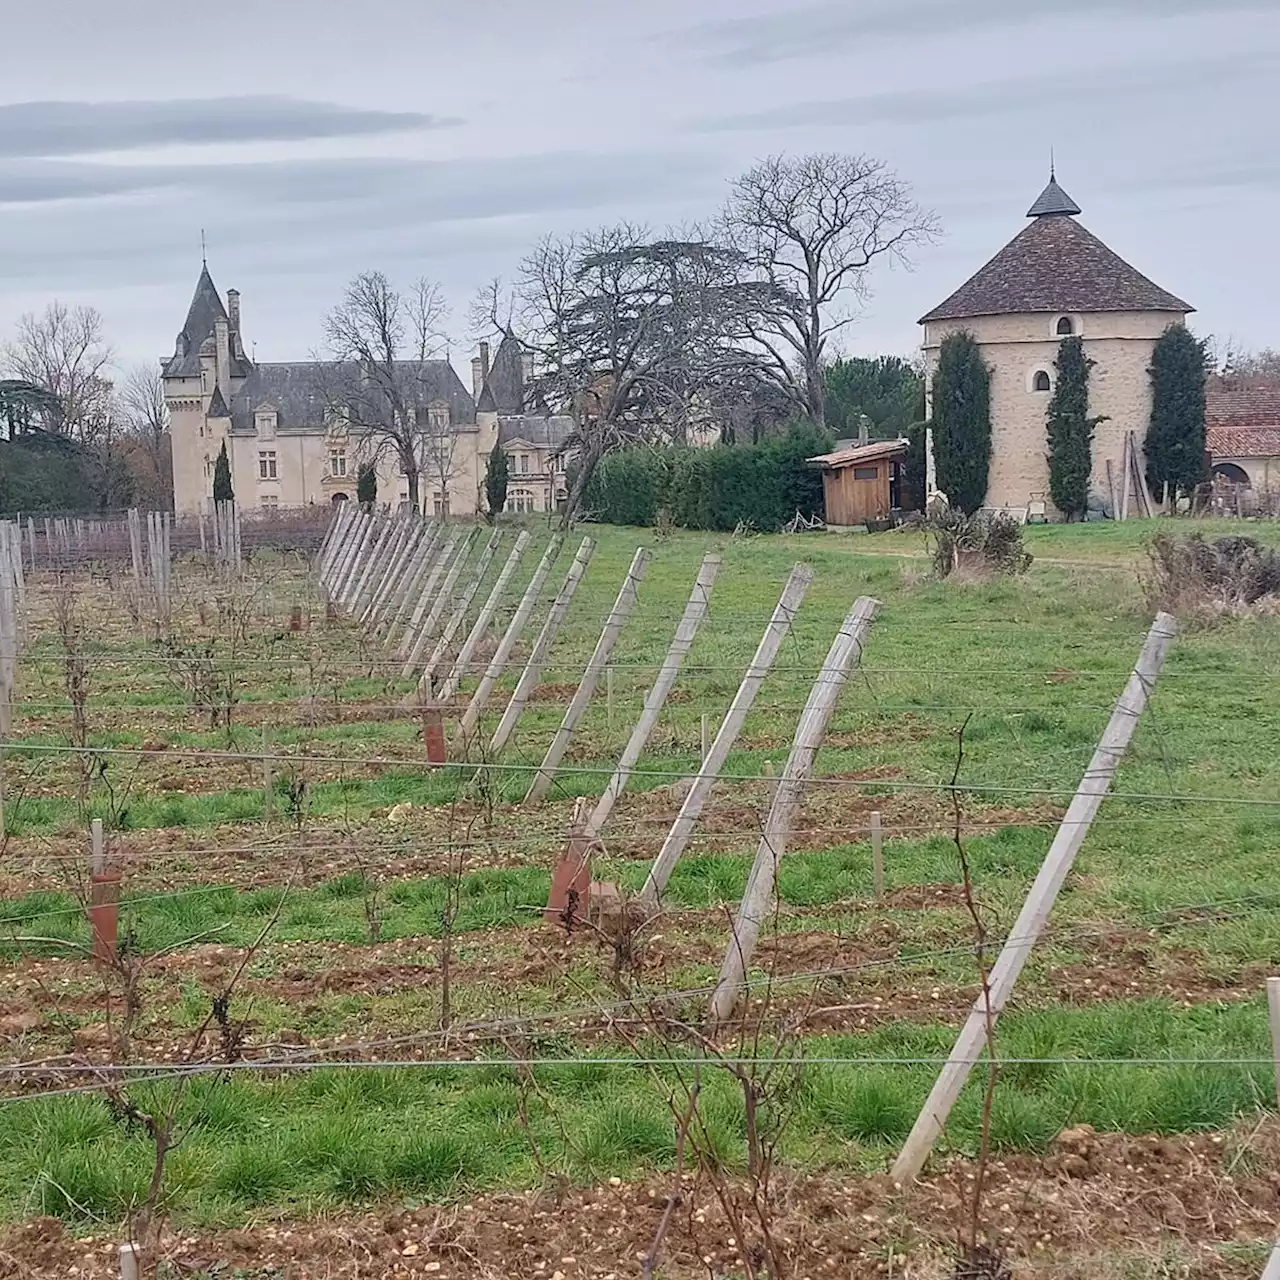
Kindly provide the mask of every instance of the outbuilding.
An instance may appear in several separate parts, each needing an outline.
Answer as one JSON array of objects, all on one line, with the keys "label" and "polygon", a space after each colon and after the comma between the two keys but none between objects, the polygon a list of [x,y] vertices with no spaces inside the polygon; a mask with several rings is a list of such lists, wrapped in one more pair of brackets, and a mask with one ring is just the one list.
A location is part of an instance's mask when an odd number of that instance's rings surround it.
[{"label": "outbuilding", "polygon": [[870,522],[888,519],[892,511],[900,507],[907,440],[897,439],[841,449],[809,459],[809,464],[822,470],[826,524],[836,527],[864,525]]}]

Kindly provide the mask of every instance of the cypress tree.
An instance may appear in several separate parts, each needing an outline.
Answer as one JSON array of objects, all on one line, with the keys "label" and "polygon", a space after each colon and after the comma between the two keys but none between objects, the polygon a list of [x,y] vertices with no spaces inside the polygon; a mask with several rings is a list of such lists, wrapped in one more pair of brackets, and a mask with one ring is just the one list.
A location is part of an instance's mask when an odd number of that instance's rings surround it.
[{"label": "cypress tree", "polygon": [[933,382],[933,414],[932,425],[937,484],[953,506],[971,514],[985,502],[991,456],[990,371],[982,358],[980,348],[972,334],[963,331],[949,335],[942,343]]},{"label": "cypress tree", "polygon": [[488,515],[491,523],[504,510],[507,498],[510,470],[509,460],[504,450],[496,445],[487,458],[485,477],[485,487]]},{"label": "cypress tree", "polygon": [[1152,389],[1152,412],[1145,442],[1147,482],[1157,502],[1167,482],[1172,495],[1189,495],[1202,480],[1205,472],[1205,398],[1206,346],[1182,324],[1172,324],[1156,342],[1149,371]]},{"label": "cypress tree", "polygon": [[377,479],[375,467],[372,463],[365,463],[360,465],[357,474],[356,494],[358,503],[367,508],[371,508],[377,502]]},{"label": "cypress tree", "polygon": [[1055,389],[1049,404],[1046,419],[1050,489],[1052,501],[1068,520],[1082,518],[1086,512],[1092,468],[1092,444],[1095,427],[1104,418],[1088,416],[1089,380],[1094,361],[1085,356],[1082,337],[1078,336],[1065,337],[1060,344],[1055,366],[1057,376]]},{"label": "cypress tree", "polygon": [[213,498],[215,502],[233,502],[234,498],[229,461],[225,439],[216,460],[213,479]]}]

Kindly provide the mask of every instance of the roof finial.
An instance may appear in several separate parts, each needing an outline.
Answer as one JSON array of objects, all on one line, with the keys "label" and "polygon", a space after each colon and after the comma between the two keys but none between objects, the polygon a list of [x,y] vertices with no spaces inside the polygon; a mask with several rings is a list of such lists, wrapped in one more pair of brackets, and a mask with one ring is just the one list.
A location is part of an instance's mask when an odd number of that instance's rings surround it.
[{"label": "roof finial", "polygon": [[207,269],[207,251],[205,230],[202,226],[200,233],[201,238],[202,266]]},{"label": "roof finial", "polygon": [[1056,172],[1054,152],[1054,148],[1051,143],[1050,152],[1050,177],[1051,181],[1056,181]]}]

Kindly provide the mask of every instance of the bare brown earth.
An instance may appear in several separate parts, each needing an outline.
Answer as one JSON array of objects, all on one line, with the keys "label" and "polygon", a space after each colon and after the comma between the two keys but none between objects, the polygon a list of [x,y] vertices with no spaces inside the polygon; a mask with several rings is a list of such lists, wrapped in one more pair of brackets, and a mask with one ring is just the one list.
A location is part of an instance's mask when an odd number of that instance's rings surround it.
[{"label": "bare brown earth", "polygon": [[[1014,1275],[1109,1280],[1119,1277],[1181,1277],[1187,1280],[1241,1280],[1259,1275],[1280,1211],[1280,1123],[1274,1117],[1249,1131],[1175,1138],[1097,1134],[1086,1128],[1064,1132],[1051,1155],[994,1160],[990,1168],[978,1238],[1007,1261]],[[271,1221],[240,1230],[169,1235],[162,1247],[173,1276],[236,1276],[246,1280],[494,1280],[518,1277],[615,1280],[638,1275],[675,1181],[655,1178],[546,1193],[480,1195],[462,1204],[407,1209],[397,1206],[316,1221]],[[907,1276],[930,1280],[951,1274],[969,1222],[974,1162],[953,1158],[912,1188],[901,1189],[883,1175],[781,1179],[771,1229],[783,1246],[790,1278]],[[15,1280],[115,1280],[118,1235],[69,1236],[60,1222],[43,1217],[0,1232],[0,1277]],[[686,1173],[661,1260],[661,1275],[674,1280],[740,1275],[744,1253],[755,1241],[737,1239],[707,1181]]]}]

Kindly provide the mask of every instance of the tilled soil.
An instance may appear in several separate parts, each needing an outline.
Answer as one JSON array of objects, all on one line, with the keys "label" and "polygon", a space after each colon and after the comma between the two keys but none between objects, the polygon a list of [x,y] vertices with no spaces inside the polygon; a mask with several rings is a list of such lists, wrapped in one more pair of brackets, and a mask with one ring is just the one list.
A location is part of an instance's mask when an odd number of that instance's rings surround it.
[{"label": "tilled soil", "polygon": [[[233,1275],[261,1280],[426,1280],[495,1280],[510,1277],[616,1280],[640,1275],[670,1195],[677,1194],[660,1260],[660,1274],[672,1280],[742,1275],[746,1259],[762,1257],[761,1220],[745,1208],[750,1188],[706,1173],[646,1180],[521,1194],[488,1194],[449,1207],[397,1207],[309,1222],[284,1220],[214,1233],[170,1232],[160,1248],[174,1275]],[[995,1159],[988,1170],[977,1240],[1019,1275],[1113,1278],[1127,1273],[1187,1277],[1191,1280],[1242,1280],[1258,1276],[1280,1210],[1280,1125],[1273,1119],[1249,1131],[1175,1138],[1097,1134],[1085,1126],[1062,1133],[1051,1155]],[[952,1273],[970,1228],[975,1162],[953,1158],[906,1190],[883,1175],[794,1177],[778,1169],[766,1223],[788,1277],[943,1277]],[[0,1231],[0,1276],[8,1280],[113,1280],[119,1273],[116,1233],[74,1239],[57,1220],[41,1218]]]}]

